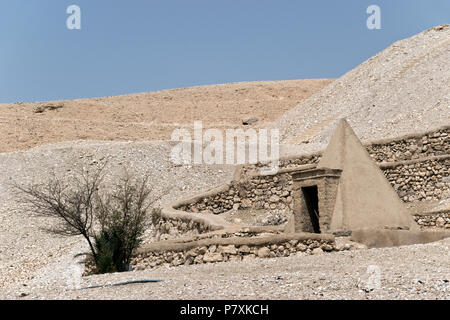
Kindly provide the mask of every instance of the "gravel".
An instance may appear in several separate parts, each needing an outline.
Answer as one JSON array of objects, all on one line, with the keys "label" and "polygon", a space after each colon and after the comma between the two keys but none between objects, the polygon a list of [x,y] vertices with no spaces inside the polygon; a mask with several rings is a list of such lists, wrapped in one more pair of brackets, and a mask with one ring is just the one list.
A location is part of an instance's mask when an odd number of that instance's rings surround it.
[{"label": "gravel", "polygon": [[[79,287],[101,286],[135,280],[164,280],[159,283],[134,284],[117,287],[107,287],[83,290],[64,290],[60,287],[50,286],[36,293],[32,292],[24,298],[37,299],[226,299],[450,299],[450,238],[434,243],[401,247],[338,252],[313,255],[301,254],[284,258],[268,259],[257,258],[240,262],[218,263],[122,273],[118,274],[90,276],[83,279]],[[25,287],[8,297],[15,298],[22,293],[29,293]]]},{"label": "gravel", "polygon": [[0,298],[14,297],[14,292],[23,285],[38,289],[56,283],[66,284],[73,280],[71,273],[77,273],[78,267],[74,255],[88,251],[81,237],[68,238],[50,234],[45,230],[55,224],[55,219],[35,216],[24,211],[17,202],[17,197],[11,183],[24,184],[44,182],[52,170],[59,176],[70,177],[74,172],[74,168],[93,168],[108,160],[106,172],[110,183],[124,172],[124,168],[139,173],[150,172],[153,189],[151,197],[160,198],[154,205],[158,206],[182,198],[191,196],[225,183],[229,182],[234,171],[233,166],[203,166],[187,167],[175,166],[169,161],[171,142],[132,142],[128,143],[112,142],[67,142],[35,148],[28,151],[0,154],[0,167],[2,171],[0,179]]}]

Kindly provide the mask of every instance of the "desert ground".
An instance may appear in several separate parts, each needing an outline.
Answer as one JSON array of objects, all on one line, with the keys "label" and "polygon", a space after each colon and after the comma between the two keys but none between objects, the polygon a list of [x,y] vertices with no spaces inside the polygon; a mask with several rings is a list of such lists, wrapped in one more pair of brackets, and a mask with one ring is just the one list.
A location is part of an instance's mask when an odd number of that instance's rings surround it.
[{"label": "desert ground", "polygon": [[[46,286],[37,291],[25,286],[17,287],[15,294],[31,294],[25,298],[34,299],[147,299],[155,300],[178,299],[211,300],[220,299],[244,300],[267,299],[305,299],[309,300],[322,299],[366,299],[370,300],[383,299],[449,299],[450,263],[442,259],[449,252],[450,238],[436,243],[391,248],[360,250],[317,255],[301,254],[284,258],[256,259],[240,262],[230,262],[201,265],[172,267],[118,274],[91,276],[84,279],[81,285],[86,288],[139,280],[162,280],[161,282],[76,290],[63,290],[60,285]],[[371,266],[379,267],[381,278],[381,289],[373,289],[368,280]]]},{"label": "desert ground", "polygon": [[[293,150],[297,153],[323,150],[339,118],[345,117],[363,142],[428,130],[450,124],[450,74],[447,67],[450,56],[450,27],[442,25],[396,43],[337,80],[325,79],[237,83],[170,90],[111,97],[64,101],[0,104],[0,291],[0,299],[450,299],[450,239],[426,244],[390,248],[353,250],[313,255],[303,254],[288,257],[162,268],[103,275],[83,276],[82,258],[74,256],[88,251],[83,238],[55,236],[44,230],[56,222],[49,218],[38,217],[22,210],[12,187],[14,183],[26,184],[44,181],[52,171],[62,175],[71,175],[75,167],[95,166],[109,160],[108,171],[112,177],[119,175],[125,168],[152,174],[153,194],[160,198],[157,204],[162,205],[221,185],[232,180],[234,167],[230,165],[175,166],[169,160],[172,144],[168,141],[173,130],[180,127],[191,127],[195,120],[202,120],[205,127],[222,128],[243,128],[243,119],[256,118],[255,127],[279,128],[286,153]],[[371,265],[380,269],[381,289],[367,287],[368,269]],[[158,283],[137,284],[81,290],[90,286],[104,286],[124,281],[147,279],[162,280]]]},{"label": "desert ground", "polygon": [[36,146],[58,142],[80,140],[130,141],[169,140],[174,129],[183,127],[192,128],[194,121],[202,121],[205,128],[241,128],[243,120],[250,118],[259,119],[255,125],[262,126],[269,124],[291,108],[312,95],[333,81],[326,79],[303,80],[234,83],[228,84],[203,86],[127,95],[123,96],[63,101],[27,103],[0,104],[0,152],[8,152],[32,148]]}]

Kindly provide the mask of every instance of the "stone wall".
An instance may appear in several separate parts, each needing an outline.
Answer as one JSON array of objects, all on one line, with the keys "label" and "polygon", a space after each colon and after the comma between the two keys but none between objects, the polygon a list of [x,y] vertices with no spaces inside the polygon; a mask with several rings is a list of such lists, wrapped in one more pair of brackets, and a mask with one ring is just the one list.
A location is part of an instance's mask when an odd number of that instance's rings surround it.
[{"label": "stone wall", "polygon": [[[229,210],[250,209],[263,209],[275,215],[285,215],[291,213],[293,208],[292,185],[292,178],[290,172],[283,172],[270,176],[254,176],[245,181],[233,182],[226,191],[204,198],[197,202],[177,208],[175,209],[191,212],[199,212],[220,214]],[[439,200],[450,196],[450,158],[442,157],[411,163],[398,163],[381,167],[388,180],[404,202],[427,200]]]},{"label": "stone wall", "polygon": [[209,227],[202,223],[190,220],[174,219],[169,219],[161,217],[156,218],[158,219],[154,219],[152,226],[152,231],[151,237],[157,241],[169,240],[178,238],[182,236],[194,236],[200,234],[206,233],[211,231]]},{"label": "stone wall", "polygon": [[149,269],[162,266],[174,266],[185,265],[244,260],[258,258],[265,258],[286,257],[294,254],[298,252],[304,252],[310,254],[318,254],[326,252],[345,250],[349,250],[351,246],[336,246],[334,241],[309,239],[305,240],[291,240],[275,244],[245,245],[218,245],[214,244],[207,246],[198,247],[187,250],[183,250],[151,251],[137,254],[130,263],[135,266],[136,270]]},{"label": "stone wall", "polygon": [[405,202],[409,202],[425,200],[438,200],[450,197],[450,157],[436,157],[428,160],[417,162],[404,163],[382,166],[383,172],[400,197]]},{"label": "stone wall", "polygon": [[229,210],[250,209],[256,209],[254,210],[264,209],[275,214],[291,212],[293,206],[291,194],[292,188],[292,176],[288,173],[280,173],[280,174],[269,176],[254,176],[243,181],[233,182],[225,191],[209,197],[206,197],[197,202],[182,206],[175,209],[191,212],[198,212],[219,214]]},{"label": "stone wall", "polygon": [[415,221],[417,222],[420,227],[425,229],[428,228],[439,228],[450,229],[450,211],[446,211],[448,212],[443,212],[435,214],[425,215],[418,215],[414,216]]},{"label": "stone wall", "polygon": [[[388,180],[404,202],[408,202],[428,200],[438,200],[450,197],[450,126],[433,132],[391,140],[379,141],[366,146],[372,157],[377,161]],[[299,168],[314,167],[319,162],[321,155],[318,153],[281,159],[279,173],[269,176],[257,175],[264,166],[263,164],[241,166],[236,180],[225,189],[213,195],[206,196],[192,203],[183,205],[174,209],[190,212],[221,214],[230,210],[265,210],[272,216],[280,217],[279,221],[285,222],[284,218],[292,213],[293,205],[291,172]],[[403,160],[399,162],[392,161]]]},{"label": "stone wall", "polygon": [[[284,169],[294,169],[302,166],[311,165],[316,165],[319,161],[321,157],[321,153],[313,153],[315,154],[304,155],[293,157],[281,158],[279,161],[279,168],[283,170]],[[270,167],[264,164],[258,163],[259,164],[246,165],[241,168],[241,177],[244,178],[255,175],[259,174],[261,171],[261,169],[269,169]]]},{"label": "stone wall", "polygon": [[419,135],[409,136],[402,138],[389,141],[381,141],[373,143],[367,146],[367,149],[372,158],[377,162],[395,162],[407,160],[412,160],[426,157],[437,156],[446,154],[450,154],[450,127],[446,127],[439,130],[432,132]]},{"label": "stone wall", "polygon": [[[437,130],[425,133],[410,135],[393,139],[388,139],[376,141],[366,145],[366,149],[374,160],[379,163],[388,162],[396,162],[450,154],[450,125]],[[321,153],[313,153],[315,154],[304,155],[297,157],[291,157],[280,159],[279,165],[280,169],[290,169],[309,164],[316,164],[320,161]],[[242,168],[243,175],[250,173],[258,173],[260,169],[267,167],[261,163],[254,165],[247,165]]]}]

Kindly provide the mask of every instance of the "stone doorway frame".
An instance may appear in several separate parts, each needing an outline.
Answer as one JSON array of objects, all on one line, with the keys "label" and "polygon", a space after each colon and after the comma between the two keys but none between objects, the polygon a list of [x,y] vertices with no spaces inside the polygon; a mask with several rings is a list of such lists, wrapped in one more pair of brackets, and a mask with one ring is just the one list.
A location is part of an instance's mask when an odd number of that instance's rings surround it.
[{"label": "stone doorway frame", "polygon": [[[342,170],[325,168],[308,169],[292,173],[293,180],[294,222],[294,228],[295,232],[328,233],[332,217],[336,200],[338,187]],[[303,189],[311,187],[317,187],[318,209],[318,228],[314,227],[312,222]]]}]

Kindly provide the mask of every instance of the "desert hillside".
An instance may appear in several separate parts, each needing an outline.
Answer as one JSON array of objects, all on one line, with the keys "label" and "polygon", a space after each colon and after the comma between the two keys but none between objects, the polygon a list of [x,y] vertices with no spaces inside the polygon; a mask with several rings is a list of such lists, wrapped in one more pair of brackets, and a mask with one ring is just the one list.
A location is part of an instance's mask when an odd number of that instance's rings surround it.
[{"label": "desert hillside", "polygon": [[0,153],[28,149],[39,145],[65,141],[85,140],[124,141],[169,140],[173,129],[185,126],[192,127],[194,121],[202,120],[204,127],[225,128],[234,128],[242,125],[242,120],[246,118],[258,118],[258,125],[268,124],[305,99],[318,92],[333,80],[312,79],[271,82],[250,82],[203,86],[111,97],[52,102],[0,104]]},{"label": "desert hillside", "polygon": [[448,64],[450,60],[450,25],[443,25],[429,29],[410,38],[398,41],[331,84],[319,93],[301,103],[280,117],[273,125],[281,130],[283,143],[303,144],[302,150],[319,150],[324,148],[333,130],[338,118],[345,117],[362,140],[366,141],[396,137],[418,131],[430,130],[450,123],[450,74]]}]

